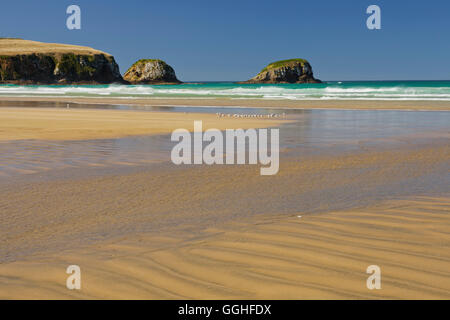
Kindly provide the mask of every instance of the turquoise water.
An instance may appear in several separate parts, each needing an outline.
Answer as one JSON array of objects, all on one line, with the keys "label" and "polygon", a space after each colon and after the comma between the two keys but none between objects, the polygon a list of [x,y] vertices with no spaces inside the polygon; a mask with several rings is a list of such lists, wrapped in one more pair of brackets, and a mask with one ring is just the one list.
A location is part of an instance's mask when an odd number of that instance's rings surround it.
[{"label": "turquoise water", "polygon": [[90,85],[68,86],[36,86],[0,85],[0,96],[33,97],[94,97],[138,99],[150,98],[218,98],[253,99],[307,100],[407,100],[430,101],[450,101],[450,81],[372,81],[342,82],[334,81],[321,84],[267,84],[261,85],[239,84],[228,82],[187,83],[180,85]]}]

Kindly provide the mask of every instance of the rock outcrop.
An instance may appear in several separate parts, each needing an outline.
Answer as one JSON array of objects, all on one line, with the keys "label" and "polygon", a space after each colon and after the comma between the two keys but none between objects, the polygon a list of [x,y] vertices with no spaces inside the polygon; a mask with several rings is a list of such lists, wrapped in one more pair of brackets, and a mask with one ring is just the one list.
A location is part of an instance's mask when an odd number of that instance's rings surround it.
[{"label": "rock outcrop", "polygon": [[133,84],[179,84],[182,82],[177,79],[174,69],[164,61],[157,59],[141,59],[136,62],[128,69],[124,75],[124,79],[129,82]]},{"label": "rock outcrop", "polygon": [[308,61],[301,59],[288,59],[290,60],[285,60],[274,62],[265,67],[263,70],[254,77],[247,81],[241,82],[239,83],[251,83],[249,84],[267,83],[321,83],[321,81],[314,78],[312,68]]},{"label": "rock outcrop", "polygon": [[92,84],[125,83],[120,73],[119,68],[112,55],[87,47],[58,44],[44,43],[19,39],[14,39],[0,38],[0,83],[25,84]]}]

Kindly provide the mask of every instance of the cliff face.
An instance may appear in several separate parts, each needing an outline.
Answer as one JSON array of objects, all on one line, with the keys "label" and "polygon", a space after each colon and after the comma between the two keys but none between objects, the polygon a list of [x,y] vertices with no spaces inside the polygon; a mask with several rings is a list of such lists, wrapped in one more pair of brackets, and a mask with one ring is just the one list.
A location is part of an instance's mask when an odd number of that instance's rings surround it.
[{"label": "cliff face", "polygon": [[113,57],[100,51],[85,47],[40,43],[31,41],[11,39],[0,39],[0,83],[29,84],[56,84],[99,83],[104,84],[116,82],[124,83],[118,67]]},{"label": "cliff face", "polygon": [[257,75],[249,80],[241,83],[312,83],[321,83],[321,81],[314,78],[312,68],[308,61],[301,59],[292,59],[288,60],[278,61],[270,64],[266,67]]},{"label": "cliff face", "polygon": [[129,82],[133,84],[179,84],[182,82],[177,79],[174,69],[169,65],[163,61],[158,59],[141,59],[133,64],[127,71],[124,75],[124,79]]}]

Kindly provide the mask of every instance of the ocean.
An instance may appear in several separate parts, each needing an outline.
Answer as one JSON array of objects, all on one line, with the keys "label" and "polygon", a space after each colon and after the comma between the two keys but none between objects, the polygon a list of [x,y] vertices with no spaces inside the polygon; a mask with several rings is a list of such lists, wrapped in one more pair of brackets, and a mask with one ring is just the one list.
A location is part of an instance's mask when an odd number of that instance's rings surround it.
[{"label": "ocean", "polygon": [[96,97],[134,99],[151,98],[223,98],[246,99],[291,100],[395,100],[438,101],[450,101],[450,81],[330,81],[320,84],[239,84],[228,82],[185,83],[180,85],[79,85],[70,86],[30,85],[25,86],[17,85],[0,85],[0,96],[17,97]]}]

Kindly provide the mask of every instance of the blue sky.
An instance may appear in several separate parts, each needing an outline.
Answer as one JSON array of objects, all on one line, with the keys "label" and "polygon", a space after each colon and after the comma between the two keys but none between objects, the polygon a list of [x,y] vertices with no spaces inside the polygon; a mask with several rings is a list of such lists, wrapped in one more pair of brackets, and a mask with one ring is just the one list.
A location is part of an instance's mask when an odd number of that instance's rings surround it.
[{"label": "blue sky", "polygon": [[[184,81],[197,81],[244,80],[253,76],[269,63],[277,60],[297,57],[309,59],[317,78],[324,80],[377,80],[450,79],[450,0],[319,0],[274,1],[256,0],[224,1],[206,0],[175,1],[65,0],[3,1],[0,13],[0,37],[17,37],[40,41],[87,45],[114,55],[122,73],[136,60],[142,58],[161,58],[174,67],[179,78]],[[66,26],[66,8],[71,4],[78,4],[82,11],[82,30],[68,30]],[[366,26],[366,8],[372,4],[381,6],[382,30],[368,30]]]}]

